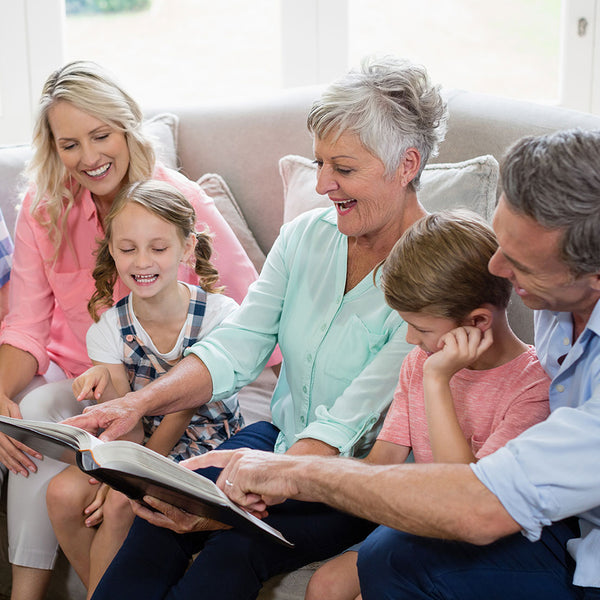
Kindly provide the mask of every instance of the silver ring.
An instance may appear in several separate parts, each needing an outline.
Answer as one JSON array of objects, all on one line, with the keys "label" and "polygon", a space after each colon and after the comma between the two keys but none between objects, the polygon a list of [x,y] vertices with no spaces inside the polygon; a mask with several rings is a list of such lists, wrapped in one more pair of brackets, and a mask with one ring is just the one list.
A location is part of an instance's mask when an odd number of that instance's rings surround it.
[{"label": "silver ring", "polygon": [[225,485],[232,487],[234,486],[233,482],[232,482],[227,479],[225,481]]}]

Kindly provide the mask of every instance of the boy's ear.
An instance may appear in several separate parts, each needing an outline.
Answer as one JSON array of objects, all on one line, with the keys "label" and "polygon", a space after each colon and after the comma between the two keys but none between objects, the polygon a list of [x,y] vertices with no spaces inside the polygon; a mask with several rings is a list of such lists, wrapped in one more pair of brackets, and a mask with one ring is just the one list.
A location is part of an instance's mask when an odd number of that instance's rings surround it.
[{"label": "boy's ear", "polygon": [[465,324],[468,325],[479,328],[483,333],[492,326],[493,320],[493,311],[490,309],[483,306],[471,311],[465,320]]}]

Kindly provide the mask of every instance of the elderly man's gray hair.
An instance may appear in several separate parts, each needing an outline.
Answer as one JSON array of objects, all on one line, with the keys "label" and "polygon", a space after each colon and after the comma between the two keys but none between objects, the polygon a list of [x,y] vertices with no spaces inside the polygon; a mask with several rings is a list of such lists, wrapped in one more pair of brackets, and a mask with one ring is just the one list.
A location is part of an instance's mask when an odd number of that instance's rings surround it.
[{"label": "elderly man's gray hair", "polygon": [[529,136],[521,139],[508,149],[501,165],[501,182],[507,203],[514,210],[530,217],[547,229],[565,229],[560,256],[569,267],[574,276],[600,271],[600,130],[588,130],[574,129],[560,131],[542,136]]}]

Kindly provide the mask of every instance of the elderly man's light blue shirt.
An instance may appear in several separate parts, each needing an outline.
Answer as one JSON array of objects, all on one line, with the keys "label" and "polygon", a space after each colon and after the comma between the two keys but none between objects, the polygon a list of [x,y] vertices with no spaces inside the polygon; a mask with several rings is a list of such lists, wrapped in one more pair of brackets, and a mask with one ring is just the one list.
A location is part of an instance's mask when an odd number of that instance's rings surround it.
[{"label": "elderly man's light blue shirt", "polygon": [[0,213],[0,288],[8,282],[10,275],[12,263],[12,257],[14,248],[12,240],[8,231],[1,210]]},{"label": "elderly man's light blue shirt", "polygon": [[496,495],[530,540],[538,540],[544,526],[569,516],[578,515],[582,537],[570,541],[567,547],[577,562],[573,584],[585,587],[600,587],[600,305],[598,301],[583,333],[572,345],[573,326],[570,313],[537,312],[535,316],[536,348],[540,361],[552,379],[550,394],[551,415],[547,420],[529,429],[495,453],[483,459],[472,467],[479,479]]},{"label": "elderly man's light blue shirt", "polygon": [[284,358],[282,370],[271,401],[272,420],[280,431],[275,450],[283,453],[300,438],[312,438],[320,440],[338,449],[342,455],[363,455],[374,439],[393,396],[402,360],[412,347],[405,340],[406,326],[398,314],[387,306],[381,289],[374,285],[372,273],[346,294],[347,238],[338,231],[335,208],[307,212],[283,227],[269,255],[259,278],[251,287],[243,304],[208,336],[190,349],[206,364],[212,376],[214,400],[227,397],[257,377],[278,343]]}]

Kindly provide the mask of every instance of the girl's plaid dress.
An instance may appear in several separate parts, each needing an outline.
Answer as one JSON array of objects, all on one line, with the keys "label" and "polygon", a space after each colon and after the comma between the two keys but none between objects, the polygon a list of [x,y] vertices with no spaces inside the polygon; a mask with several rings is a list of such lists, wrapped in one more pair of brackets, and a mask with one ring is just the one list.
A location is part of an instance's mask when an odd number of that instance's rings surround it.
[{"label": "girl's plaid dress", "polygon": [[[117,312],[123,344],[123,361],[128,373],[130,385],[133,391],[141,388],[166,372],[182,358],[184,350],[198,340],[206,306],[206,292],[197,286],[189,286],[191,293],[187,319],[184,325],[184,338],[177,358],[168,362],[141,341],[136,332],[129,304],[129,296],[124,297],[115,305]],[[178,462],[189,457],[201,454],[213,449],[240,429],[244,425],[236,394],[222,401],[212,401],[198,408],[185,432],[170,453],[169,457]],[[143,423],[146,441],[162,421],[163,416],[143,417]]]}]

